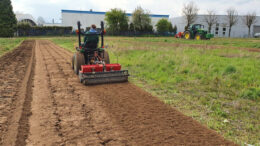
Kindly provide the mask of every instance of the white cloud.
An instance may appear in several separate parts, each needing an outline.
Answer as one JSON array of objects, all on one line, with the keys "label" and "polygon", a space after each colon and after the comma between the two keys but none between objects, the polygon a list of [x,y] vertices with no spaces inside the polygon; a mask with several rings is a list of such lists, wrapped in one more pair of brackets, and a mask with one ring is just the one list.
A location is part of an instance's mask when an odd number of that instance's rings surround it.
[{"label": "white cloud", "polygon": [[[184,4],[192,0],[11,0],[13,5],[14,11],[17,11],[25,13],[30,13],[36,18],[39,16],[41,16],[46,20],[50,22],[53,18],[57,21],[60,21],[61,13],[61,9],[84,10],[88,10],[92,9],[95,11],[107,11],[113,8],[120,8],[126,11],[131,13],[137,6],[141,6],[143,8],[149,10],[153,14],[169,14],[171,17],[180,16],[182,15],[181,11]],[[194,0],[194,1],[200,9],[199,13],[204,14],[208,9],[212,9],[216,11],[216,13],[221,14],[225,14],[226,8],[233,7],[237,9],[241,15],[245,14],[249,11],[256,11],[259,16],[260,14],[260,10],[259,8],[260,4],[260,0],[214,0],[216,1],[208,0]]]}]

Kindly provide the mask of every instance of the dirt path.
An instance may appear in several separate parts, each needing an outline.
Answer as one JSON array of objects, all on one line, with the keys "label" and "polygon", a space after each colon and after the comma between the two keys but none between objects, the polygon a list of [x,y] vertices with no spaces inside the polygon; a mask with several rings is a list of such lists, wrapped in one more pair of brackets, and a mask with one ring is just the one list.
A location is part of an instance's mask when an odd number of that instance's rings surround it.
[{"label": "dirt path", "polygon": [[[24,141],[28,145],[234,145],[233,143],[225,140],[215,132],[206,128],[191,118],[186,116],[160,101],[154,97],[130,83],[100,85],[94,86],[85,86],[79,83],[78,77],[73,73],[70,64],[72,54],[48,41],[44,40],[40,40],[35,42],[35,68],[30,71],[35,73],[26,88],[29,95],[25,103],[23,113],[28,115],[23,117],[29,117],[29,120],[24,120],[27,124],[29,128],[19,128],[22,130],[17,130],[18,135],[26,135],[16,143],[9,142],[13,145],[25,145]],[[33,88],[28,87],[33,83]],[[28,60],[28,64],[34,65]],[[6,82],[10,79],[2,79]],[[5,133],[11,133],[7,129]],[[1,102],[0,106],[5,105]],[[12,115],[11,112],[6,115]],[[6,143],[6,139],[2,140]]]},{"label": "dirt path", "polygon": [[32,83],[32,79],[34,68],[34,51],[35,41],[24,41],[20,46],[11,52],[6,54],[0,58],[0,119],[0,145],[17,145],[19,144],[24,145],[25,143],[24,139],[28,136],[29,125],[28,124],[28,117],[30,113],[31,90]]}]

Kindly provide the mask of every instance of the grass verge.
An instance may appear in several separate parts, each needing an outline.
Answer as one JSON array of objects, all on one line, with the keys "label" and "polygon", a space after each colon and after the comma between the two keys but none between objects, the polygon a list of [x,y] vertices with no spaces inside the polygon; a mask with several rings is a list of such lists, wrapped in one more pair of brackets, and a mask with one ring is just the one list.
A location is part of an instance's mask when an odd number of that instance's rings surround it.
[{"label": "grass verge", "polygon": [[20,45],[20,43],[25,39],[23,38],[0,38],[0,56],[1,56],[10,51],[16,47]]}]

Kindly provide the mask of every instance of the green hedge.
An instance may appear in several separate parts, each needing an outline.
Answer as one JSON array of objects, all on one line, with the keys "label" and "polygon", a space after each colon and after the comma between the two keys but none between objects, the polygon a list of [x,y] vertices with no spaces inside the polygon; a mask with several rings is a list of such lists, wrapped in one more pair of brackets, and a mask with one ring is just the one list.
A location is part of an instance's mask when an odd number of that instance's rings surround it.
[{"label": "green hedge", "polygon": [[34,36],[51,35],[67,35],[72,33],[72,27],[55,26],[31,26],[28,24],[18,24],[17,29],[18,32],[18,36]]}]

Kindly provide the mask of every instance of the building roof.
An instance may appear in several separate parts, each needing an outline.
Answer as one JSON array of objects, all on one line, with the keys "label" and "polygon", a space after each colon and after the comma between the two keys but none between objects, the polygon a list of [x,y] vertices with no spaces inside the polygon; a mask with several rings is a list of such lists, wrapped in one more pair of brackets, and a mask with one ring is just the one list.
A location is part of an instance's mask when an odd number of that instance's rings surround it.
[{"label": "building roof", "polygon": [[35,23],[34,17],[33,19],[32,15],[28,14],[25,14],[17,13],[15,14],[18,21],[25,20],[23,19],[28,19],[34,21]]},{"label": "building roof", "polygon": [[16,15],[16,18],[18,22],[25,22],[23,21],[28,22],[33,26],[37,25],[36,21],[35,20],[31,14],[27,14],[18,13],[14,14]]},{"label": "building roof", "polygon": [[[93,14],[97,14],[104,15],[107,13],[105,12],[92,11],[88,11],[74,10],[64,10],[64,9],[60,11],[63,13],[78,13]],[[150,14],[150,17],[160,17],[161,19],[161,17],[165,18],[169,18],[169,15],[162,15],[154,14]],[[132,16],[132,14],[130,13],[126,13],[127,16]]]}]

